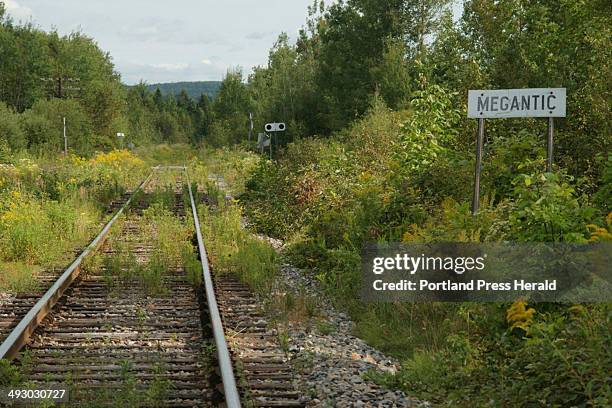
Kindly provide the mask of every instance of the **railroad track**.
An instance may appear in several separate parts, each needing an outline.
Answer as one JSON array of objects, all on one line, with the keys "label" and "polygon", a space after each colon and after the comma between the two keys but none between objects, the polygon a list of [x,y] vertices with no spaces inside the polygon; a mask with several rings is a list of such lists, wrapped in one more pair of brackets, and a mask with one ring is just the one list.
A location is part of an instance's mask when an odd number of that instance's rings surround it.
[{"label": "railroad track", "polygon": [[[175,167],[164,170],[177,173],[170,200],[173,214],[184,223],[193,219],[197,252],[201,264],[202,284],[190,284],[184,266],[165,267],[160,292],[152,294],[142,282],[110,280],[108,270],[121,251],[129,254],[138,265],[150,262],[155,252],[148,235],[152,229],[143,230],[143,212],[148,206],[148,197],[160,190],[159,168],[130,196],[116,203],[117,212],[92,243],[58,279],[53,273],[40,282],[51,286],[46,293],[24,296],[1,308],[0,316],[0,357],[12,360],[21,369],[23,379],[30,388],[69,387],[71,401],[62,406],[191,407],[219,406],[239,407],[242,399],[246,406],[297,407],[305,405],[294,386],[291,369],[272,332],[263,318],[257,301],[247,288],[231,276],[212,277],[200,229],[195,199],[184,168]],[[101,259],[103,267],[82,273],[82,265],[95,256]],[[190,212],[185,207],[184,185],[189,194]],[[234,376],[240,379],[238,387]]]}]

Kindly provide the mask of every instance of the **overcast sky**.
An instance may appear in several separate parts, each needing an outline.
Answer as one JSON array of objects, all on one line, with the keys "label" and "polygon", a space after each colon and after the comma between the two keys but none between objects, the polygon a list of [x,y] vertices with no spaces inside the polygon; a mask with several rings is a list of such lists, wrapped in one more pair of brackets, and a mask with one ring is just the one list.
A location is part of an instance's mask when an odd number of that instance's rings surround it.
[{"label": "overcast sky", "polygon": [[6,4],[9,14],[16,20],[31,21],[45,30],[56,28],[62,35],[79,30],[96,40],[102,49],[109,52],[125,83],[134,84],[142,79],[149,83],[206,80],[221,80],[229,67],[242,66],[248,73],[254,66],[266,64],[268,52],[280,32],[286,32],[295,40],[298,30],[306,22],[307,8],[313,0],[177,0],[171,1],[149,0],[0,0]]}]

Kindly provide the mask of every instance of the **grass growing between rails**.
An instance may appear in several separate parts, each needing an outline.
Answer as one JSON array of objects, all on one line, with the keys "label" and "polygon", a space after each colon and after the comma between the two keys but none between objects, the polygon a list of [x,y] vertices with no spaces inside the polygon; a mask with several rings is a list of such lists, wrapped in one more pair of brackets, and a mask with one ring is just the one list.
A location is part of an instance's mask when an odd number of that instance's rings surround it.
[{"label": "grass growing between rails", "polygon": [[[113,253],[94,264],[92,271],[102,270],[107,284],[112,288],[127,282],[138,282],[150,296],[162,296],[166,295],[164,280],[168,275],[184,267],[187,280],[197,286],[201,280],[201,271],[195,250],[191,242],[193,234],[192,222],[187,218],[184,223],[161,202],[156,202],[143,211],[142,217],[129,216],[123,223],[133,231],[121,241],[112,243]],[[139,247],[150,247],[150,253],[145,257],[139,256],[135,249]]]},{"label": "grass growing between rails", "polygon": [[73,156],[52,161],[14,158],[4,164],[0,164],[0,291],[25,291],[34,288],[37,274],[43,269],[65,266],[72,258],[74,249],[86,245],[98,230],[108,204],[127,190],[135,187],[144,177],[146,169],[142,161],[127,151],[114,151],[109,153],[96,155],[89,159]]},{"label": "grass growing between rails", "polygon": [[[143,386],[142,381],[137,378],[133,362],[127,359],[120,362],[120,375],[118,387],[100,388],[92,389],[87,387],[83,389],[72,377],[72,373],[67,373],[61,384],[69,389],[70,403],[87,408],[96,408],[102,406],[151,407],[163,407],[162,402],[174,386],[173,381],[163,377],[167,370],[166,363],[156,354],[151,357],[154,367],[152,380],[147,386]],[[0,360],[0,387],[13,387],[23,389],[37,389],[41,386],[26,380],[31,372],[33,362],[30,354],[27,350],[21,354],[19,365],[10,365],[7,360]],[[214,362],[214,357],[204,346],[200,358],[204,366],[211,367]],[[58,405],[50,401],[40,401],[35,407],[53,407]],[[84,365],[90,362],[88,357],[84,356],[78,358]]]},{"label": "grass growing between rails", "polygon": [[[225,183],[225,192],[233,196],[236,196],[244,192],[245,186],[251,175],[258,165],[261,159],[258,155],[239,148],[224,148],[215,150],[211,149],[204,149],[199,153],[200,162],[204,164],[208,175],[221,177]],[[197,180],[201,183],[205,180],[201,179]]]},{"label": "grass growing between rails", "polygon": [[182,165],[192,161],[198,156],[198,151],[192,146],[188,144],[157,144],[159,145],[146,146],[140,147],[136,149],[135,153],[150,166],[165,165]]},{"label": "grass growing between rails", "polygon": [[[324,321],[320,321],[320,301],[302,292],[298,293],[278,287],[281,283],[276,280],[281,258],[275,249],[269,243],[254,235],[244,224],[242,208],[237,200],[228,204],[224,199],[224,194],[213,181],[207,181],[204,189],[209,205],[201,207],[200,218],[203,223],[202,229],[209,257],[215,274],[234,273],[260,297],[268,314],[279,327],[279,340],[282,345],[286,340],[282,326],[289,322],[304,322],[315,325],[324,331],[329,329]],[[236,155],[228,151],[223,151],[219,154],[234,164],[227,166],[232,167],[246,159],[249,162],[252,158],[250,154]],[[231,182],[227,184],[229,188],[243,188],[244,177],[230,178]]]},{"label": "grass growing between rails", "polygon": [[215,274],[234,273],[246,284],[256,292],[262,294],[269,294],[278,270],[278,260],[277,253],[269,244],[254,237],[242,227],[242,215],[241,208],[236,205],[227,204],[222,200],[218,199],[218,206],[201,206],[199,211],[205,243],[213,270]]}]

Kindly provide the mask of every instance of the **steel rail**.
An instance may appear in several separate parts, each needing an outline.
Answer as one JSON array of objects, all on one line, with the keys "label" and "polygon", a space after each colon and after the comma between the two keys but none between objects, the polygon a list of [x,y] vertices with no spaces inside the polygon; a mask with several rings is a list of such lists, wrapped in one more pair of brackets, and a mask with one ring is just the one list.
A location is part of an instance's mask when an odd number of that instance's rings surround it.
[{"label": "steel rail", "polygon": [[224,330],[218,306],[216,300],[207,254],[204,244],[198,216],[197,208],[192,190],[188,172],[186,167],[184,167],[188,185],[189,194],[201,261],[205,291],[216,347],[218,359],[223,385],[225,399],[227,408],[241,408],[240,397],[237,388],[231,359],[225,337]]},{"label": "steel rail", "polygon": [[130,204],[132,200],[138,192],[144,188],[151,178],[153,173],[151,173],[138,187],[102,230],[55,282],[30,310],[26,315],[12,331],[6,339],[0,346],[0,359],[6,359],[10,361],[16,357],[19,351],[27,342],[34,331],[49,313],[68,287],[73,283],[80,273],[81,265],[83,261],[91,252],[96,250],[105,240],[112,226]]}]

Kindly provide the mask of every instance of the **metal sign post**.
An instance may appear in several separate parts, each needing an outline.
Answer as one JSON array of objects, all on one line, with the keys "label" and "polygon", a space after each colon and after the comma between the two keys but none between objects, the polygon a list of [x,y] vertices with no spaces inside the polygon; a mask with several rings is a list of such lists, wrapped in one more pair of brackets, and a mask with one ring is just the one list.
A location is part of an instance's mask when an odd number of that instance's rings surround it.
[{"label": "metal sign post", "polygon": [[64,146],[64,155],[67,156],[68,145],[67,142],[66,123],[66,119],[67,118],[63,117],[63,128]]},{"label": "metal sign post", "polygon": [[259,148],[261,155],[262,153],[263,156],[265,147],[271,146],[270,145],[270,136],[265,133],[259,133],[258,136],[257,145],[258,150]]},{"label": "metal sign post", "polygon": [[547,172],[552,172],[553,154],[553,140],[554,124],[554,120],[553,116],[548,118],[547,141]]},{"label": "metal sign post", "polygon": [[547,172],[552,172],[553,151],[554,117],[566,117],[566,88],[537,88],[531,89],[481,90],[470,90],[468,97],[468,118],[475,118],[479,120],[476,148],[476,162],[472,208],[472,213],[476,214],[479,207],[480,191],[480,178],[482,163],[482,152],[484,140],[484,119],[489,118],[493,119],[504,118],[531,117],[548,117],[547,143]]},{"label": "metal sign post", "polygon": [[476,160],[475,169],[474,188],[472,206],[472,213],[475,214],[478,210],[479,206],[480,194],[480,178],[482,166],[482,159],[484,139],[484,119],[480,118],[482,119],[478,119],[478,127],[476,149]]},{"label": "metal sign post", "polygon": [[253,121],[253,117],[252,113],[249,113],[249,118],[250,124],[248,138],[249,143],[252,137],[254,126]]}]

